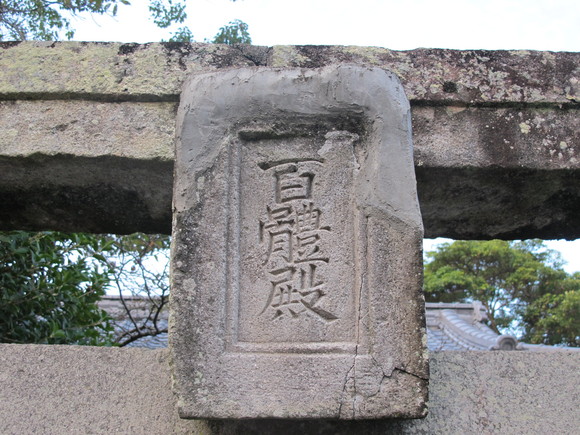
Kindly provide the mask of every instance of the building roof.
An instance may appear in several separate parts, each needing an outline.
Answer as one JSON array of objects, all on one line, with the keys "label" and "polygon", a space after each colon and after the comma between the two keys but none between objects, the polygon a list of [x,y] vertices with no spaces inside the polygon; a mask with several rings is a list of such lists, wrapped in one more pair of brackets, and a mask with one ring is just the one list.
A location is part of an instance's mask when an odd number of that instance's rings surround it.
[{"label": "building roof", "polygon": [[514,336],[506,334],[498,334],[486,325],[487,313],[481,302],[476,301],[471,303],[426,303],[426,319],[429,351],[450,350],[505,350],[550,351],[573,350],[580,351],[579,348],[558,347],[543,345],[535,345],[519,342]]},{"label": "building roof", "polygon": [[[487,313],[481,302],[476,301],[471,303],[426,303],[426,319],[428,347],[429,351],[505,350],[544,351],[580,351],[580,348],[559,347],[542,345],[535,345],[519,342],[514,336],[505,334],[498,334],[486,325]],[[99,305],[111,315],[122,328],[127,319],[123,317],[125,311],[118,296],[105,296]],[[156,348],[167,347],[168,333],[164,333],[151,337],[144,337],[127,345],[131,347],[139,347]],[[147,311],[144,306],[146,299],[135,297],[125,297],[126,304],[134,310],[133,317],[140,320]],[[163,310],[159,326],[165,328],[168,321],[168,310]]]}]

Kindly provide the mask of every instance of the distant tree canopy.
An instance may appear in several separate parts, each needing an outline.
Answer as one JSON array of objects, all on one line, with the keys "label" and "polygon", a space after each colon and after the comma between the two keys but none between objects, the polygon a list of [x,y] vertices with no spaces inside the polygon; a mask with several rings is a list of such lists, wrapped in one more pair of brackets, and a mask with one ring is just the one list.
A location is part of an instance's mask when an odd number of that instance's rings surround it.
[{"label": "distant tree canopy", "polygon": [[[116,16],[119,5],[131,5],[130,1],[126,0],[0,0],[0,41],[11,40],[58,40],[63,38],[71,40],[76,32],[70,18],[85,13]],[[159,28],[167,29],[175,25],[180,25],[184,23],[187,17],[185,0],[149,0],[149,10],[152,20]],[[248,25],[237,20],[221,28],[217,36],[225,40],[220,43],[249,43]],[[170,41],[183,42],[193,42],[193,34],[187,26],[182,26],[173,32]],[[235,42],[226,42],[230,40]]]},{"label": "distant tree canopy", "polygon": [[0,233],[0,341],[11,343],[80,344],[110,344],[112,328],[107,315],[95,304],[102,297],[109,282],[108,271],[98,267],[97,263],[91,264],[91,258],[99,262],[94,256],[103,249],[98,240],[79,234],[69,236],[54,232],[33,233],[19,232]]},{"label": "distant tree canopy", "polygon": [[251,38],[248,31],[248,25],[240,20],[234,20],[227,25],[221,28],[211,42],[213,43],[230,44],[228,45],[241,44],[251,44]]},{"label": "distant tree canopy", "polygon": [[488,311],[490,327],[498,333],[507,332],[516,333],[523,340],[531,343],[557,345],[580,346],[580,273],[570,275],[562,269],[563,262],[558,252],[546,248],[541,240],[511,241],[492,240],[488,241],[458,241],[440,245],[435,251],[427,253],[424,287],[427,302],[462,302],[480,300]]},{"label": "distant tree canopy", "polygon": [[[169,292],[167,264],[168,236],[137,234],[125,236],[98,235],[79,233],[67,234],[49,231],[34,233],[19,231],[0,233],[0,342],[15,343],[72,344],[101,345],[126,345],[141,337],[157,335],[168,331],[166,325],[159,324],[159,314],[167,303]],[[115,323],[97,304],[106,291],[116,293],[127,310],[127,320],[120,324]],[[146,315],[133,316],[122,298],[130,295],[138,295],[147,303]]]}]

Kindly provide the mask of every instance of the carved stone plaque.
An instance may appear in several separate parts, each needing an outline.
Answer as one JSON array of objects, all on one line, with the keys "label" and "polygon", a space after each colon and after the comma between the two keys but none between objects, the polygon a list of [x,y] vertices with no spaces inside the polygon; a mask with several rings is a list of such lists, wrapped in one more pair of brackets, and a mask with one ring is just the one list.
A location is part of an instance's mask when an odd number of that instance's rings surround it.
[{"label": "carved stone plaque", "polygon": [[[357,299],[355,268],[355,210],[353,206],[353,179],[356,163],[353,152],[356,136],[350,133],[332,132],[319,139],[273,139],[265,141],[245,141],[239,145],[240,161],[238,178],[240,197],[247,199],[236,205],[240,212],[240,262],[233,274],[239,276],[239,285],[235,292],[237,313],[230,313],[237,321],[233,327],[232,344],[239,350],[248,349],[287,352],[339,349],[354,349]],[[286,155],[271,159],[268,152],[273,146],[285,151]]]},{"label": "carved stone plaque", "polygon": [[185,86],[179,113],[175,179],[172,269],[171,348],[180,415],[185,418],[343,418],[419,417],[425,414],[427,379],[421,287],[421,249],[422,231],[413,170],[409,106],[398,80],[385,70],[343,66],[314,70],[243,69],[194,76]]}]

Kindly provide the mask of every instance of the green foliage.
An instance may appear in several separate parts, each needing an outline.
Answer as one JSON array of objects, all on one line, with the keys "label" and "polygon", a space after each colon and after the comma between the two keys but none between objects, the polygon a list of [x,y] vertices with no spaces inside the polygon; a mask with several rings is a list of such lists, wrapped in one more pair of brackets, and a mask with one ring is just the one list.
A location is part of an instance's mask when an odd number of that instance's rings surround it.
[{"label": "green foliage", "polygon": [[[81,234],[66,234],[55,232],[30,233],[21,231],[0,233],[0,342],[17,343],[72,344],[97,345],[116,345],[123,346],[145,336],[151,336],[167,332],[167,326],[159,323],[159,315],[167,303],[169,294],[167,253],[169,248],[169,237],[161,235],[147,235],[139,233],[126,236]],[[106,291],[118,291],[124,311],[118,318],[112,319],[96,305]],[[137,307],[126,302],[132,296],[138,296],[142,303]]]},{"label": "green foliage", "polygon": [[240,20],[233,20],[228,25],[221,27],[219,31],[215,36],[211,42],[213,43],[230,44],[228,45],[241,44],[251,44],[251,37],[250,37],[247,24]]},{"label": "green foliage", "polygon": [[[58,40],[63,37],[69,40],[73,38],[75,33],[70,17],[77,16],[82,13],[116,16],[119,5],[131,5],[130,1],[126,0],[0,0],[0,41],[9,40]],[[187,17],[185,0],[149,0],[149,10],[152,20],[159,28],[167,29],[174,25],[183,24]],[[213,39],[219,39],[219,42],[231,44],[240,43],[251,43],[246,23],[236,20],[221,28],[219,34]],[[193,34],[187,26],[182,26],[173,32],[169,42],[193,42]]]},{"label": "green foliage", "polygon": [[580,291],[574,291],[570,290],[562,294],[553,294],[549,293],[542,296],[537,300],[531,303],[523,316],[523,320],[528,326],[522,339],[532,343],[557,344],[561,344],[572,347],[580,347]]},{"label": "green foliage", "polygon": [[70,20],[66,18],[66,14],[75,15],[85,12],[100,14],[116,15],[118,4],[129,4],[128,0],[1,0],[0,5],[0,41],[8,39],[15,40],[26,40],[30,39],[43,40],[58,40],[63,31],[66,38],[71,39],[74,35],[74,30],[71,26]]},{"label": "green foliage", "polygon": [[178,29],[178,30],[174,32],[172,37],[169,40],[169,42],[192,42],[193,40],[193,35],[189,28],[187,27],[182,27]]},{"label": "green foliage", "polygon": [[493,240],[489,241],[458,241],[441,245],[433,252],[427,253],[424,287],[427,301],[440,302],[461,302],[475,300],[482,301],[488,312],[490,327],[497,332],[521,332],[522,339],[535,343],[579,346],[580,327],[577,320],[580,291],[580,274],[570,275],[563,270],[561,257],[556,251],[548,250],[540,240],[512,241]]},{"label": "green foliage", "polygon": [[[188,16],[185,10],[185,4],[180,1],[168,0],[150,0],[149,9],[154,23],[159,27],[165,29],[175,24],[182,24]],[[176,30],[168,41],[173,42],[193,42],[193,35],[191,31],[186,25]]]},{"label": "green foliage", "polygon": [[166,28],[170,26],[174,23],[183,23],[187,16],[185,9],[185,5],[179,2],[173,3],[173,0],[167,0],[167,2],[159,0],[151,0],[149,7],[154,23],[161,28]]},{"label": "green foliage", "polygon": [[112,328],[108,316],[96,306],[109,282],[108,270],[102,268],[102,261],[97,257],[103,248],[101,241],[93,237],[80,234],[66,235],[55,232],[32,233],[16,231],[0,234],[0,341],[11,343],[82,344],[94,345],[101,344],[112,344]]}]

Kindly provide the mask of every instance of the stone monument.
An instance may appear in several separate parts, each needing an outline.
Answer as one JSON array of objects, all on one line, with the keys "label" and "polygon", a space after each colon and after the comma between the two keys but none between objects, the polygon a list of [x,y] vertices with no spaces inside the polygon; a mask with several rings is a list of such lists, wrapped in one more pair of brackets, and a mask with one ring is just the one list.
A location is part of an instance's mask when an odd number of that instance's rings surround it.
[{"label": "stone monument", "polygon": [[180,416],[184,418],[236,419],[243,418],[323,418],[360,419],[425,416],[428,372],[425,341],[421,246],[423,231],[417,197],[413,163],[409,104],[395,75],[380,69],[346,65],[313,70],[249,68],[195,75],[185,84],[178,116],[175,172],[170,343]]}]

